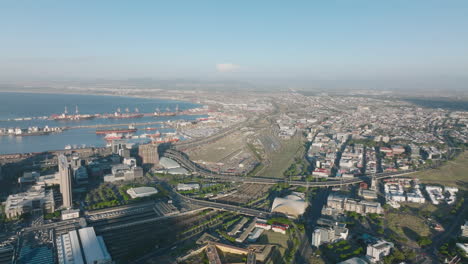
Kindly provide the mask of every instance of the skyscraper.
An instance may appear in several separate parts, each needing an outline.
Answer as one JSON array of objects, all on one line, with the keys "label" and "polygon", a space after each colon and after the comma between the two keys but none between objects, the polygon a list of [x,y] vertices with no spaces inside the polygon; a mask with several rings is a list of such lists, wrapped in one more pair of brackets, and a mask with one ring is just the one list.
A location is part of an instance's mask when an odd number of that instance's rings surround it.
[{"label": "skyscraper", "polygon": [[77,169],[80,167],[81,167],[81,160],[79,154],[75,153],[72,155],[71,164],[72,169],[76,170]]},{"label": "skyscraper", "polygon": [[159,164],[158,145],[152,144],[148,144],[140,145],[138,151],[138,155],[141,159],[142,165],[149,165],[153,166]]},{"label": "skyscraper", "polygon": [[71,208],[72,206],[72,170],[70,164],[69,164],[66,156],[62,154],[58,158],[59,175],[60,181],[60,191],[62,195],[63,205],[63,206],[67,208]]},{"label": "skyscraper", "polygon": [[119,154],[120,151],[124,149],[126,149],[126,141],[124,140],[112,140],[111,145],[111,149],[113,154]]}]

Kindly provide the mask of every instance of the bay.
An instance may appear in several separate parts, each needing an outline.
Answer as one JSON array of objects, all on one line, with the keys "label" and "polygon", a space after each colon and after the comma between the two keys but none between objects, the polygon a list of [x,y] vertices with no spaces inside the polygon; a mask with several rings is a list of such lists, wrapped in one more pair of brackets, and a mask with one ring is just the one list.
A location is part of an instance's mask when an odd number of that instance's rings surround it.
[{"label": "bay", "polygon": [[[61,94],[46,94],[24,93],[0,92],[0,128],[26,128],[32,126],[45,127],[43,126],[56,127],[102,125],[110,125],[126,123],[141,123],[174,120],[194,120],[204,115],[191,115],[161,116],[157,117],[149,116],[131,119],[111,119],[97,118],[88,120],[72,121],[59,121],[44,119],[37,119],[37,117],[46,117],[64,112],[64,108],[68,107],[68,113],[73,114],[77,106],[80,114],[99,114],[114,113],[119,107],[123,113],[127,107],[131,113],[137,107],[141,113],[152,113],[158,108],[163,112],[169,110],[174,112],[177,106],[180,111],[200,107],[200,105],[188,102],[158,99],[152,99],[116,96]],[[0,136],[0,154],[39,152],[64,149],[66,145],[78,147],[104,147],[106,143],[103,137],[95,134],[95,128],[66,129],[63,133],[35,136]],[[159,132],[174,132],[169,128],[162,128],[158,125],[150,125],[150,127],[159,127]],[[144,133],[154,133],[154,131],[145,131],[143,126],[138,127],[137,135]],[[16,119],[27,119],[25,120],[14,120]]]}]

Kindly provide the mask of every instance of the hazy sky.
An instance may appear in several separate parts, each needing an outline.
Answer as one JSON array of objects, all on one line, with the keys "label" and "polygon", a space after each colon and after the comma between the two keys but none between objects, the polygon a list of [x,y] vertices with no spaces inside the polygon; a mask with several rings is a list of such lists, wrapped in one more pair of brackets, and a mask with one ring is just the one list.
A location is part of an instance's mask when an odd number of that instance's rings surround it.
[{"label": "hazy sky", "polygon": [[138,77],[261,80],[269,79],[332,80],[417,80],[438,79],[455,81],[468,79],[468,0],[421,0],[361,1],[357,0],[289,1],[126,1],[34,1],[3,1],[0,5],[0,79],[29,78],[134,78]]}]

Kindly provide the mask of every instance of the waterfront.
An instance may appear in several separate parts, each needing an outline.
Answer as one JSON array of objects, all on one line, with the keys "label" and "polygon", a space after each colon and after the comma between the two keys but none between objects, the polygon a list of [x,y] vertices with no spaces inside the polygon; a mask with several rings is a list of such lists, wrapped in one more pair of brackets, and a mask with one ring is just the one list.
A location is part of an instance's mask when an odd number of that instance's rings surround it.
[{"label": "waterfront", "polygon": [[[152,113],[158,107],[163,113],[167,108],[173,112],[177,106],[182,111],[201,106],[194,103],[168,100],[135,98],[129,97],[88,95],[60,94],[5,93],[0,93],[0,127],[7,128],[26,128],[30,126],[70,127],[81,126],[110,125],[128,123],[144,123],[174,120],[194,120],[201,116],[195,115],[160,116],[156,117],[148,116],[132,119],[104,119],[100,118],[76,121],[61,121],[37,119],[35,117],[44,117],[62,113],[65,107],[69,108],[69,113],[73,114],[77,105],[81,114],[112,113],[119,107],[123,112],[126,107],[132,111],[137,107],[141,113]],[[38,152],[63,149],[67,145],[79,147],[101,147],[106,145],[103,137],[95,134],[95,128],[70,129],[59,133],[46,135],[21,137],[22,136],[0,136],[0,154],[19,153]],[[170,128],[162,128],[158,125],[150,125],[150,127],[158,127],[161,133],[175,131]],[[145,126],[136,126],[140,129],[135,135],[140,135],[144,133],[154,133],[154,131],[144,131]],[[14,121],[19,118],[28,120]]]}]

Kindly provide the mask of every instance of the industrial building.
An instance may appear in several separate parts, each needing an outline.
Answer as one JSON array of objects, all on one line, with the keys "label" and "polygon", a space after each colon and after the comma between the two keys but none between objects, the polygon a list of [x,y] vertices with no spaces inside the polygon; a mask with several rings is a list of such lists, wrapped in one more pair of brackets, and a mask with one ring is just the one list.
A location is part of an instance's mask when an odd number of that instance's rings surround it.
[{"label": "industrial building", "polygon": [[77,264],[92,263],[103,264],[112,263],[112,260],[107,250],[106,246],[102,237],[95,235],[94,228],[90,227],[78,229],[78,232],[74,230],[57,237],[56,241],[57,249],[57,255],[59,264]]},{"label": "industrial building", "polygon": [[158,172],[163,173],[167,173],[177,175],[188,175],[189,173],[186,169],[182,167],[175,161],[171,159],[164,157],[162,157],[159,162],[159,167],[163,168],[162,170],[158,170]]}]

